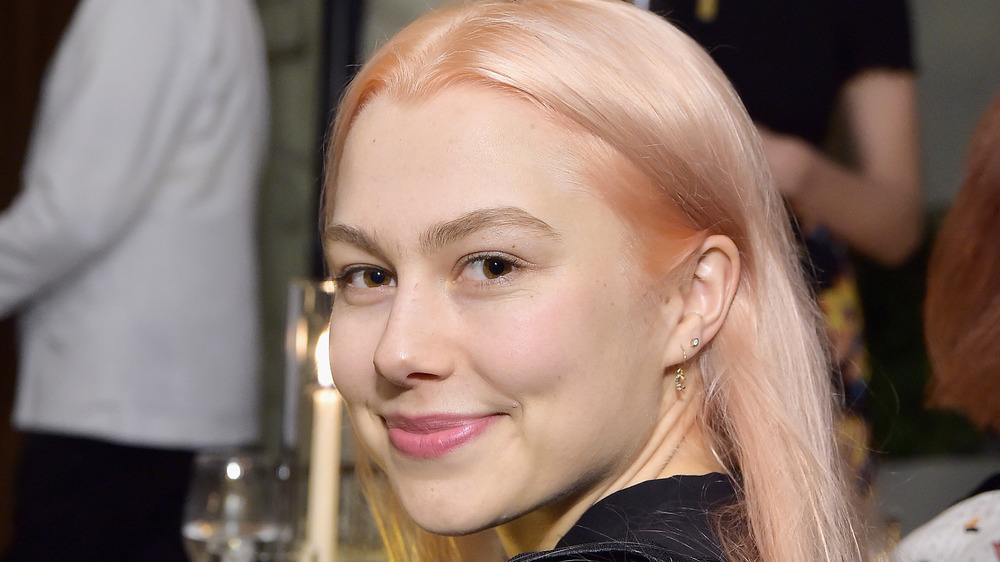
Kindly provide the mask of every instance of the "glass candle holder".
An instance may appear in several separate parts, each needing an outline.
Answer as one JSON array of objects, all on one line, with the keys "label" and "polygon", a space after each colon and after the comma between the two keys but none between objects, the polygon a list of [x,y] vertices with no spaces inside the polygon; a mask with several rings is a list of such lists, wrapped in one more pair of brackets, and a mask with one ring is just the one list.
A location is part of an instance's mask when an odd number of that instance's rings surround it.
[{"label": "glass candle holder", "polygon": [[301,562],[372,562],[386,560],[379,536],[355,475],[354,436],[340,396],[333,383],[329,360],[329,322],[335,291],[333,281],[294,280],[290,285],[288,303],[283,441],[288,472],[293,475],[294,498],[289,498],[299,516],[295,527]]}]

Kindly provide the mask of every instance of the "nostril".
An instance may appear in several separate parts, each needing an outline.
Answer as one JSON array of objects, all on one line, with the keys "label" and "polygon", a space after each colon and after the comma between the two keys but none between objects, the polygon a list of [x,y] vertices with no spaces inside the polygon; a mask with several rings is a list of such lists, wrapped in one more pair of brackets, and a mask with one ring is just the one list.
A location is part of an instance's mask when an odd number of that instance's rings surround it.
[{"label": "nostril", "polygon": [[424,373],[412,373],[407,376],[408,379],[414,380],[431,380],[441,378],[432,374]]}]

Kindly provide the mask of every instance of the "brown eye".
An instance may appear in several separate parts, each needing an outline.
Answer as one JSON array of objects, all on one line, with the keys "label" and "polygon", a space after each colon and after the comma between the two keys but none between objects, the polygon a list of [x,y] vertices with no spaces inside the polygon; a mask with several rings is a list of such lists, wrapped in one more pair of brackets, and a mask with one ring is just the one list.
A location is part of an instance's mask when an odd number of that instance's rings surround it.
[{"label": "brown eye", "polygon": [[355,266],[350,268],[337,279],[338,287],[359,289],[372,288],[377,288],[395,285],[395,279],[389,271],[380,268],[367,266]]},{"label": "brown eye", "polygon": [[382,286],[386,284],[390,281],[390,277],[386,271],[379,269],[368,269],[363,272],[363,281],[366,286],[372,288]]},{"label": "brown eye", "polygon": [[490,279],[494,279],[510,273],[513,269],[513,265],[508,261],[498,258],[487,258],[483,260],[483,273],[486,278]]}]

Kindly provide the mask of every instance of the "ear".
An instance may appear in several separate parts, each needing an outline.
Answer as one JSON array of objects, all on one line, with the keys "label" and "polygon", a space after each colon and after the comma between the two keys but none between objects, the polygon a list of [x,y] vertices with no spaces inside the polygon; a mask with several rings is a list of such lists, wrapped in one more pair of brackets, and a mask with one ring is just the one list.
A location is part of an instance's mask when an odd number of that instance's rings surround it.
[{"label": "ear", "polygon": [[681,287],[682,312],[681,317],[671,335],[666,350],[668,364],[678,364],[695,356],[697,352],[717,334],[726,320],[738,287],[740,274],[740,257],[735,244],[729,237],[721,235],[710,235],[698,248],[697,261],[690,278],[682,280]]}]

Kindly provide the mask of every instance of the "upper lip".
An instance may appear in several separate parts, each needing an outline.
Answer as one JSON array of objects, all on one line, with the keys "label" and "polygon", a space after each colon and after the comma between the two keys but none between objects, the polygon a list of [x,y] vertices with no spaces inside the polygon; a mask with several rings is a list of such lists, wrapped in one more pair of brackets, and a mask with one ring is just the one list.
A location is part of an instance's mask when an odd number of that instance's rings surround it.
[{"label": "upper lip", "polygon": [[383,415],[382,417],[387,428],[396,428],[413,433],[430,433],[465,426],[472,422],[499,414],[495,413],[486,413],[482,414],[436,414],[415,416],[394,414]]}]

